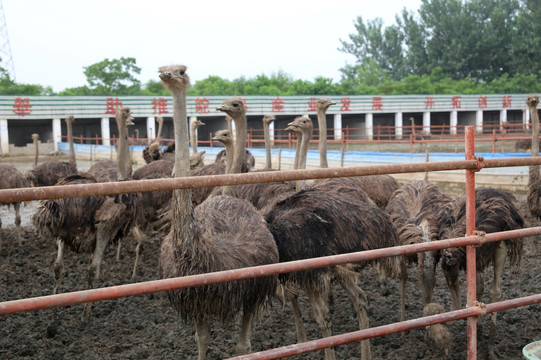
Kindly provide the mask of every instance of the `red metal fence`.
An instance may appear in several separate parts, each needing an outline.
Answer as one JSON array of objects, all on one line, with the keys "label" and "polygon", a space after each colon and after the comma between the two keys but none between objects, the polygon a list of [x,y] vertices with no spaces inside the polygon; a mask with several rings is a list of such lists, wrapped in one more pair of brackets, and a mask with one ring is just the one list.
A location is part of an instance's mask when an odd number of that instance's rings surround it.
[{"label": "red metal fence", "polygon": [[205,274],[153,281],[4,302],[0,303],[0,315],[29,311],[144,294],[148,293],[241,279],[362,261],[390,256],[397,256],[452,247],[467,246],[467,307],[464,309],[330,337],[238,357],[235,359],[276,359],[376,337],[468,317],[468,359],[477,359],[477,317],[483,314],[533,304],[541,303],[541,294],[484,305],[477,302],[476,289],[475,247],[487,242],[521,238],[526,236],[541,235],[541,227],[523,229],[483,235],[472,235],[475,224],[475,173],[483,168],[534,165],[541,165],[541,157],[486,160],[474,156],[474,131],[472,127],[465,127],[465,161],[440,162],[305,170],[295,170],[241,174],[134,181],[111,183],[0,190],[0,203],[4,203],[57,198],[153,191],[166,189],[189,188],[250,183],[352,176],[466,169],[466,199],[467,232],[465,237],[334,256]]},{"label": "red metal fence", "polygon": [[[414,144],[445,143],[443,142],[463,143],[467,126],[461,125],[456,125],[456,133],[450,134],[450,125],[430,125],[428,134],[424,132],[424,127],[418,125],[400,127],[379,125],[372,128],[346,126],[340,129],[341,137],[336,139],[334,135],[336,129],[328,129],[328,144],[340,144],[347,152],[350,144],[370,144],[401,143],[410,144],[410,152],[413,152]],[[505,144],[505,142],[513,142],[531,139],[531,135],[526,132],[522,124],[505,123],[504,125],[483,125],[483,131],[474,135],[476,143],[487,142],[492,143],[492,152],[496,152],[496,144]],[[291,132],[284,129],[275,129],[273,141],[274,145],[293,149],[297,140]],[[73,137],[75,143],[84,144],[100,145],[105,140],[109,140],[113,146],[118,140],[114,134],[112,138],[103,138],[96,135],[92,137],[85,137],[82,135]],[[264,146],[263,129],[257,129],[249,128],[247,142],[248,148]],[[145,138],[140,138],[134,135],[130,136],[130,145],[146,145],[153,139]],[[200,146],[213,147],[215,143],[212,139],[214,135],[211,131],[208,140],[198,139]],[[320,136],[318,129],[315,129],[311,143],[317,144]],[[161,138],[162,143],[172,143],[175,139]],[[399,139],[396,134],[398,129],[402,130],[402,135]],[[369,129],[373,133],[369,137],[367,133]],[[67,135],[61,137],[67,140]]]}]

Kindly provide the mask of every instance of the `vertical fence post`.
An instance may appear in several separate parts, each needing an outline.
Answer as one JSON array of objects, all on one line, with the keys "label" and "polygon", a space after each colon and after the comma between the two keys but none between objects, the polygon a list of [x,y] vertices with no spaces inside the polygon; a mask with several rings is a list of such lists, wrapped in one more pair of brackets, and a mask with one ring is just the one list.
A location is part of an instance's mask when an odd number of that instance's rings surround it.
[{"label": "vertical fence post", "polygon": [[496,130],[493,130],[492,135],[492,152],[495,153],[496,137]]},{"label": "vertical fence post", "polygon": [[[467,169],[466,174],[466,236],[471,236],[475,228],[475,170]],[[476,300],[476,252],[475,247],[470,245],[466,247],[466,254],[467,262],[466,266],[467,282],[467,307],[473,307]],[[468,360],[473,360],[477,359],[477,317],[468,317],[467,322],[467,336]],[[466,160],[475,160],[474,137],[474,129],[472,125],[465,128],[465,156]]]}]

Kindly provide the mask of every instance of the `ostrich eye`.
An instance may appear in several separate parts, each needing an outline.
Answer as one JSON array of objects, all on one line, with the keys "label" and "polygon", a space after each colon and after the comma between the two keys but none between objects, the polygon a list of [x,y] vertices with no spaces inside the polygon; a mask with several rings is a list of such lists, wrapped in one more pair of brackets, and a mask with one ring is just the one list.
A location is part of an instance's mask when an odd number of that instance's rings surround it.
[{"label": "ostrich eye", "polygon": [[184,70],[180,70],[179,73],[179,75],[183,76],[185,73],[185,71]]},{"label": "ostrich eye", "polygon": [[237,103],[233,103],[233,105],[234,107],[238,107],[240,105]]}]

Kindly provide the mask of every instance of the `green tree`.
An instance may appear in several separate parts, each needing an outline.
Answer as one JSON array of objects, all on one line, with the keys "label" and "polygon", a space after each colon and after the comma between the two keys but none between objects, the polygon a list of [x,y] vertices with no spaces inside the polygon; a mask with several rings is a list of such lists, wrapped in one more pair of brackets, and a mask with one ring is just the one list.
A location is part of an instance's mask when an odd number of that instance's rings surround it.
[{"label": "green tree", "polygon": [[136,64],[135,58],[126,58],[122,57],[119,59],[107,59],[84,68],[84,72],[90,89],[94,95],[135,95],[140,93],[141,89],[140,81],[134,76],[140,74],[141,70]]},{"label": "green tree", "polygon": [[0,67],[0,95],[24,95],[28,96],[33,95],[53,95],[54,93],[50,86],[45,87],[41,85],[33,84],[19,84],[14,82],[11,78],[8,72],[4,69]]},{"label": "green tree", "polygon": [[355,76],[356,68],[364,66],[368,63],[372,63],[384,71],[387,76],[394,80],[401,80],[406,74],[405,60],[402,45],[404,41],[404,36],[400,29],[396,26],[391,26],[387,28],[383,28],[383,22],[381,18],[377,18],[373,20],[369,20],[365,23],[360,15],[354,23],[357,33],[348,35],[350,42],[339,39],[343,47],[338,50],[352,55],[357,58],[355,66],[346,67],[341,70],[345,77],[350,79]]}]

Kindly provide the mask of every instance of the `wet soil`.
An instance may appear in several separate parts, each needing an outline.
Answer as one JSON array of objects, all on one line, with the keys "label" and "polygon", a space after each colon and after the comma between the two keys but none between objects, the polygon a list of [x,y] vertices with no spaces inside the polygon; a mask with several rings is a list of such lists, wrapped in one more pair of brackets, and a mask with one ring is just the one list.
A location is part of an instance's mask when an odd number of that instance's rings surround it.
[{"label": "wet soil", "polygon": [[[170,307],[165,292],[94,303],[89,323],[84,324],[80,321],[84,305],[80,305],[8,315],[0,317],[0,359],[197,359],[197,347],[194,340],[194,327],[180,323],[175,311]],[[56,243],[45,234],[36,234],[29,221],[35,205],[31,202],[23,209],[23,244],[19,246],[13,222],[9,218],[14,210],[0,205],[0,215],[4,223],[0,232],[4,243],[0,252],[0,301],[5,301],[51,294],[53,283],[52,266],[56,256]],[[522,359],[522,348],[528,343],[541,339],[541,304],[498,312],[498,326],[495,342],[502,359]],[[506,267],[503,280],[502,300],[541,293],[541,239],[529,238],[525,240],[525,250],[520,267]],[[399,334],[393,334],[371,340],[373,359],[444,359],[443,353],[430,341],[425,341],[423,328]],[[274,300],[265,315],[257,322],[252,339],[252,351],[259,351],[295,343],[296,339],[291,307]],[[375,270],[369,269],[362,274],[360,285],[365,291],[370,302],[370,323],[372,327],[400,321],[398,279],[390,279],[385,293],[381,291]],[[131,274],[134,258],[135,242],[131,236],[122,245],[120,261],[115,259],[116,248],[110,245],[102,265],[102,278],[97,286],[103,287],[131,283]],[[60,293],[87,289],[87,268],[90,263],[90,257],[65,252],[65,275]],[[333,335],[359,330],[356,316],[343,290],[335,287],[332,306]],[[223,359],[233,356],[238,326],[215,323],[207,359]],[[148,232],[151,241],[144,248],[136,282],[158,279],[158,258],[161,235]],[[407,291],[406,317],[410,319],[422,316],[421,292],[414,271],[410,269]],[[466,320],[460,320],[448,325],[454,337],[449,359],[466,359]],[[303,296],[300,301],[309,340],[320,338],[319,331],[313,319],[307,298]],[[450,298],[443,276],[439,268],[434,300],[450,309]],[[359,359],[358,343],[336,347],[337,359]],[[485,272],[485,293],[481,300],[489,303],[487,292],[492,280],[492,267]],[[324,359],[323,351],[290,357],[293,359]],[[52,332],[49,327],[55,310],[58,317],[58,328]],[[481,318],[483,334],[487,335],[490,316]],[[529,226],[539,226],[539,222],[527,217]],[[480,352],[484,347],[485,340],[480,340]],[[486,358],[481,353],[479,359]]]}]

